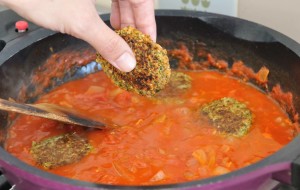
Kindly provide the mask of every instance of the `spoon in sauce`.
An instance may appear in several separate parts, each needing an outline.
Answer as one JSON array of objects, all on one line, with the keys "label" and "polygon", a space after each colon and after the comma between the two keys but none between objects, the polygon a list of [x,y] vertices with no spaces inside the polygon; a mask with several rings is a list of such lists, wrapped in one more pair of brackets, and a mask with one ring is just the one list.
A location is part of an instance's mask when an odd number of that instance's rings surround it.
[{"label": "spoon in sauce", "polygon": [[109,120],[105,118],[99,117],[97,117],[97,120],[88,118],[84,116],[72,109],[53,104],[48,103],[30,104],[23,104],[3,99],[0,99],[0,110],[15,112],[23,114],[35,116],[49,119],[59,121],[65,123],[72,124],[89,127],[102,129],[107,128],[117,127],[118,125]]}]

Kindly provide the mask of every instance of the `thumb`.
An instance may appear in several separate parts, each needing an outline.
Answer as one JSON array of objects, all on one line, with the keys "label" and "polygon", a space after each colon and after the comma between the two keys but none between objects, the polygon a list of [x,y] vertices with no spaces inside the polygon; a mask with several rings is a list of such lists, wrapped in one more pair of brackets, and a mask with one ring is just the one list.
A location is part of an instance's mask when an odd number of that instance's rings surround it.
[{"label": "thumb", "polygon": [[81,38],[86,41],[91,45],[110,63],[115,67],[120,70],[125,72],[129,72],[135,68],[136,64],[136,60],[132,51],[128,44],[118,35],[113,31],[99,18],[98,22],[94,22],[92,26],[82,34]]}]

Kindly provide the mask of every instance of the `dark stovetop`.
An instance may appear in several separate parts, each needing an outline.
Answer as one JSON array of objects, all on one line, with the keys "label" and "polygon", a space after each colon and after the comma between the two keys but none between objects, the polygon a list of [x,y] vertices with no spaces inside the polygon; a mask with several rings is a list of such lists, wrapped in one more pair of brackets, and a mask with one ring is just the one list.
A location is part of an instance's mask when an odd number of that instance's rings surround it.
[{"label": "dark stovetop", "polygon": [[[0,53],[2,50],[8,42],[19,37],[26,35],[27,32],[21,33],[16,32],[15,28],[15,24],[17,21],[24,20],[24,19],[12,11],[10,10],[9,10],[0,11]],[[28,22],[29,28],[28,32],[33,31],[39,28],[41,28],[30,22]]]}]

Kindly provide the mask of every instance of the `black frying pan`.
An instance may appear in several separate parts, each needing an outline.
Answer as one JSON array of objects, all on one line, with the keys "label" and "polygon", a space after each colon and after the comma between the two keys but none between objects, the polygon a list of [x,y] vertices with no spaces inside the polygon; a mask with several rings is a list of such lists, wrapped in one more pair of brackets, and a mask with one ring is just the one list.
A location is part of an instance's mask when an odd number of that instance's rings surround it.
[{"label": "black frying pan", "polygon": [[[300,111],[299,97],[300,91],[300,45],[287,37],[275,31],[254,23],[236,18],[221,15],[198,12],[162,10],[156,12],[158,29],[158,41],[169,39],[173,41],[184,41],[192,51],[194,47],[194,42],[199,41],[205,43],[208,49],[216,56],[227,61],[231,64],[235,60],[243,60],[246,65],[257,71],[260,67],[265,66],[270,69],[269,88],[280,82],[284,91],[291,91],[294,95],[294,101],[297,111]],[[97,184],[68,179],[45,172],[23,163],[0,147],[0,167],[7,179],[19,189],[38,189],[43,188],[56,190],[65,189],[72,189],[76,190],[83,189],[120,188],[147,188],[151,189],[158,188],[194,188],[205,189],[209,188],[218,189],[256,189],[276,180],[300,187],[299,177],[300,149],[299,150],[300,137],[296,137],[292,142],[276,153],[259,162],[228,174],[207,179],[177,184],[144,187],[140,186],[130,187]],[[0,97],[18,99],[18,93],[23,85],[28,86],[28,92],[34,91],[35,87],[30,82],[31,73],[47,59],[51,54],[69,49],[76,51],[89,47],[86,43],[69,36],[56,33],[36,27],[33,31],[18,38],[5,39],[1,42],[2,50],[0,54]],[[54,86],[44,88],[44,93],[57,85],[68,80],[84,76],[79,72],[75,72],[67,77],[58,78]],[[1,123],[0,128],[3,137],[8,125],[7,113],[0,112]],[[37,96],[32,97],[28,94],[22,99],[26,102],[34,101]],[[103,15],[102,19],[108,23],[110,15]],[[176,60],[171,60],[171,67],[176,68]],[[2,138],[1,144],[3,147],[4,139]]]}]

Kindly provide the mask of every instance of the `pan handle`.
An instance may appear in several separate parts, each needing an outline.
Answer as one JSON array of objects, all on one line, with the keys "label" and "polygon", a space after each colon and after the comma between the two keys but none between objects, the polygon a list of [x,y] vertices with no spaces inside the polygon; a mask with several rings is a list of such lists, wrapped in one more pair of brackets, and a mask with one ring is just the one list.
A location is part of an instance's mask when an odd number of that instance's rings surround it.
[{"label": "pan handle", "polygon": [[292,162],[291,169],[291,182],[292,186],[298,189],[300,189],[300,156],[299,156]]},{"label": "pan handle", "polygon": [[5,177],[2,172],[2,170],[0,167],[0,189],[11,189],[12,187]]},{"label": "pan handle", "polygon": [[272,173],[272,179],[273,179],[283,184],[290,189],[300,189],[300,156],[297,157],[297,158],[292,161],[291,165],[289,170],[277,171],[279,172]]},{"label": "pan handle", "polygon": [[6,44],[7,43],[3,40],[0,40],[0,52],[1,52],[3,48],[4,50],[4,48]]}]

